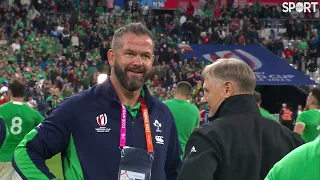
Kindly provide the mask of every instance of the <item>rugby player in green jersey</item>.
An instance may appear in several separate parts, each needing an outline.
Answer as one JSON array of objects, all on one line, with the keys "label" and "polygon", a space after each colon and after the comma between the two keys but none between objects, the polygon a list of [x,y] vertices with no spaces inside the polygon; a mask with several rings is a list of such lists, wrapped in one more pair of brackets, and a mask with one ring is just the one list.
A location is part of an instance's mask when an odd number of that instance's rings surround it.
[{"label": "rugby player in green jersey", "polygon": [[261,102],[262,102],[261,98],[261,94],[257,92],[254,92],[253,95],[256,101],[260,111],[261,115],[265,117],[276,121],[275,115],[274,117],[272,114],[271,114],[266,110],[262,108],[261,107]]},{"label": "rugby player in green jersey", "polygon": [[[194,129],[198,127],[200,122],[200,114],[199,109],[195,105],[190,103],[187,101],[192,90],[192,86],[188,82],[184,81],[182,81],[178,83],[175,93],[174,97],[175,98],[164,102],[168,107],[172,113],[177,127],[178,132],[178,136],[182,150],[184,153],[186,143]],[[183,155],[181,155],[181,158],[183,158]]]},{"label": "rugby player in green jersey", "polygon": [[274,165],[274,167],[270,171],[265,179],[266,180],[319,180],[320,178],[320,138],[301,146],[292,151],[282,159]]},{"label": "rugby player in green jersey", "polygon": [[38,112],[32,108],[25,104],[23,100],[25,95],[25,85],[17,79],[13,79],[9,84],[9,96],[11,101],[4,104],[0,106],[0,114],[5,122],[8,132],[5,140],[0,150],[0,177],[9,180],[14,179],[13,176],[18,176],[11,164],[11,159],[12,161],[14,151],[17,146],[22,140],[26,134],[43,121],[44,117]]},{"label": "rugby player in green jersey", "polygon": [[306,106],[308,110],[303,112],[297,117],[296,124],[294,130],[296,132],[300,134],[306,143],[315,140],[320,133],[320,88],[313,88],[310,93],[307,99]]}]

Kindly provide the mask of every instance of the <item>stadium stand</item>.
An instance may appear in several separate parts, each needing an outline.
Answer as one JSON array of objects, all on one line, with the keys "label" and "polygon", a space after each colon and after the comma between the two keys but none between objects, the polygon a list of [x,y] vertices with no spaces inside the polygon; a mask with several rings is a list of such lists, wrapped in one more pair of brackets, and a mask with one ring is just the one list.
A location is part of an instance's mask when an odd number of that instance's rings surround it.
[{"label": "stadium stand", "polygon": [[[129,1],[122,9],[116,6],[114,11],[109,11],[107,5],[96,2],[88,2],[84,1],[72,3],[68,1],[35,3],[21,1],[11,6],[1,5],[2,32],[0,42],[1,46],[0,81],[3,85],[12,77],[20,77],[28,86],[26,100],[33,106],[44,112],[49,108],[53,108],[63,99],[90,87],[96,83],[99,72],[107,72],[108,67],[106,53],[110,46],[110,38],[115,28],[131,22],[142,21],[149,27],[156,39],[156,46],[155,50],[157,58],[154,75],[147,83],[154,95],[163,101],[172,98],[175,83],[185,79],[194,86],[193,97],[189,100],[201,107],[201,80],[198,73],[205,64],[196,58],[186,59],[182,51],[176,46],[181,43],[239,45],[261,44],[297,69],[304,72],[319,83],[319,41],[320,27],[319,20],[314,20],[319,16],[319,12],[312,14],[297,14],[291,13],[291,18],[283,19],[289,16],[280,12],[279,8],[264,6],[257,3],[240,8],[233,6],[226,8],[213,8],[213,4],[207,1],[195,5],[191,4],[183,5],[183,8],[193,7],[194,11],[190,10],[177,11],[173,14],[157,14],[147,4],[143,5],[136,1]],[[193,12],[194,16],[189,14]]]},{"label": "stadium stand", "polygon": [[[0,2],[0,72],[0,104],[7,102],[7,86],[11,78],[18,78],[27,85],[25,101],[32,107],[36,109],[44,116],[66,98],[94,86],[98,81],[99,74],[105,74],[109,73],[108,60],[106,55],[111,43],[111,39],[115,29],[132,22],[143,22],[150,30],[154,36],[156,58],[153,75],[146,83],[151,93],[162,101],[173,98],[175,88],[178,81],[187,81],[194,87],[189,101],[197,106],[201,113],[209,108],[200,101],[203,96],[202,83],[200,76],[202,68],[207,64],[212,62],[203,60],[196,56],[190,56],[182,46],[190,44],[237,46],[260,46],[269,51],[297,70],[304,73],[318,84],[310,86],[299,86],[299,88],[307,90],[320,84],[320,30],[319,7],[315,13],[298,13],[294,11],[286,14],[281,12],[280,6],[274,4],[266,5],[258,3],[247,4],[242,0],[228,6],[212,1],[205,0],[181,1],[177,0],[177,10],[168,12],[155,9],[153,4],[146,0],[141,1],[131,0],[120,2],[106,1],[68,0],[35,1],[25,0],[9,0]],[[201,119],[208,117],[205,113],[201,115]]]}]

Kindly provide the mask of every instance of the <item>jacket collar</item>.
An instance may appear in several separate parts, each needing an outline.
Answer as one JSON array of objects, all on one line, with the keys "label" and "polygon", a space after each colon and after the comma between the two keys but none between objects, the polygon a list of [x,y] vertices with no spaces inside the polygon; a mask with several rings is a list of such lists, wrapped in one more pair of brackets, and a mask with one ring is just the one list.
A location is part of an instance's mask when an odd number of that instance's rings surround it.
[{"label": "jacket collar", "polygon": [[[100,84],[96,85],[94,92],[99,98],[102,98],[108,101],[115,102],[121,104],[121,103],[115,91],[112,83],[110,79],[107,79],[106,81]],[[143,87],[143,89],[145,94],[144,99],[149,110],[150,110],[152,106],[155,101],[151,95],[145,84]]]},{"label": "jacket collar", "polygon": [[224,100],[219,107],[217,111],[213,116],[209,118],[209,121],[212,121],[218,118],[229,115],[234,114],[248,112],[259,113],[259,108],[253,96],[248,94],[246,95],[236,95]]}]

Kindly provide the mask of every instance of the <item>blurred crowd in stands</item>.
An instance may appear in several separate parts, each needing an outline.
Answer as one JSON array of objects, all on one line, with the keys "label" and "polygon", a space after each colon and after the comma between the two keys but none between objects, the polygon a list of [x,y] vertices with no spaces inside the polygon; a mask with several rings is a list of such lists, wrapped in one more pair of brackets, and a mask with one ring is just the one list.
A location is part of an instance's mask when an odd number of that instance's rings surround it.
[{"label": "blurred crowd in stands", "polygon": [[124,10],[106,8],[106,4],[97,1],[93,2],[76,1],[72,3],[67,0],[60,1],[37,1],[33,3],[26,1],[17,2],[11,5],[0,5],[0,86],[1,100],[6,98],[6,85],[9,80],[14,77],[22,79],[27,85],[27,94],[26,101],[43,114],[49,109],[57,106],[63,99],[87,89],[97,83],[98,73],[108,73],[107,52],[110,47],[110,41],[115,30],[125,24],[139,21],[145,23],[155,37],[155,52],[156,58],[153,77],[146,83],[152,94],[162,100],[172,99],[175,86],[179,81],[184,80],[190,82],[194,87],[190,101],[198,106],[200,110],[207,108],[201,102],[202,93],[200,73],[202,69],[206,64],[198,61],[196,57],[189,59],[185,58],[184,52],[176,46],[180,43],[191,43],[237,45],[245,45],[252,44],[263,45],[271,51],[298,69],[307,73],[315,80],[319,80],[320,34],[319,9],[316,13],[310,14],[296,13],[286,14],[280,13],[279,7],[271,7],[255,4],[241,8],[230,6],[226,8],[215,8],[213,3],[206,2],[200,10],[196,10],[190,3],[184,11],[180,9],[170,14],[156,14],[151,8],[136,1],[129,0]]}]

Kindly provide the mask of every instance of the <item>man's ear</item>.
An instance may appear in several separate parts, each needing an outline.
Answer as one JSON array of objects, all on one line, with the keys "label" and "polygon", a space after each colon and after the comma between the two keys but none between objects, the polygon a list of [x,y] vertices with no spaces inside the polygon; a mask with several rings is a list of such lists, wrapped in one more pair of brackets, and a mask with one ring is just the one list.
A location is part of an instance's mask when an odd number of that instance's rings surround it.
[{"label": "man's ear", "polygon": [[233,95],[234,91],[234,87],[235,88],[233,83],[229,81],[227,81],[226,83],[225,81],[224,88],[224,98],[228,98]]},{"label": "man's ear", "polygon": [[315,98],[313,98],[315,97],[311,95],[310,98],[310,104],[315,105],[317,104],[317,102]]},{"label": "man's ear", "polygon": [[174,96],[175,95],[177,94],[177,90],[175,88],[173,91]]},{"label": "man's ear", "polygon": [[111,49],[109,49],[107,53],[108,61],[108,62],[111,67],[114,66],[115,60],[114,61],[115,57],[115,52]]},{"label": "man's ear", "polygon": [[152,55],[152,64],[153,64],[155,59],[155,55]]}]

